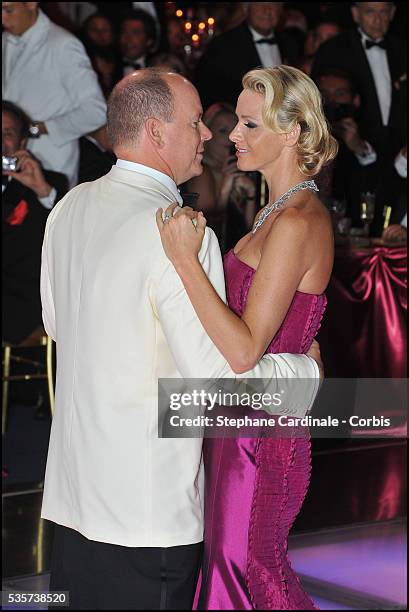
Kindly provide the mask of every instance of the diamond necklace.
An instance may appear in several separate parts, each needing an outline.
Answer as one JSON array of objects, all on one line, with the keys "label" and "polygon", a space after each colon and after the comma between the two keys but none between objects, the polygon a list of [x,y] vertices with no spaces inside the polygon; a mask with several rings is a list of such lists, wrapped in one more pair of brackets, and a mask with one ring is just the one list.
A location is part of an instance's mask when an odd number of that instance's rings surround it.
[{"label": "diamond necklace", "polygon": [[319,191],[319,190],[314,180],[308,180],[297,184],[291,188],[277,199],[274,203],[266,205],[259,217],[253,228],[252,233],[254,234],[257,230],[264,222],[269,215],[274,211],[280,209],[284,205],[285,201],[289,198],[295,193],[302,190],[306,189],[310,189],[315,191]]}]

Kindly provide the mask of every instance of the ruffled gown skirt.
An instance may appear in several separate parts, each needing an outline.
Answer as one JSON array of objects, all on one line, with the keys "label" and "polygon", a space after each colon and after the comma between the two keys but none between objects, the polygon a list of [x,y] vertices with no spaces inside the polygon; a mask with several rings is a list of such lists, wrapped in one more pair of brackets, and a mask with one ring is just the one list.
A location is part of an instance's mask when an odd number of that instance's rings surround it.
[{"label": "ruffled gown skirt", "polygon": [[298,578],[292,569],[287,554],[288,533],[302,505],[308,488],[310,473],[310,439],[306,434],[303,438],[273,439],[269,438],[207,439],[204,444],[204,455],[206,475],[205,542],[205,552],[198,609],[205,610],[312,610],[316,608],[301,586]]}]

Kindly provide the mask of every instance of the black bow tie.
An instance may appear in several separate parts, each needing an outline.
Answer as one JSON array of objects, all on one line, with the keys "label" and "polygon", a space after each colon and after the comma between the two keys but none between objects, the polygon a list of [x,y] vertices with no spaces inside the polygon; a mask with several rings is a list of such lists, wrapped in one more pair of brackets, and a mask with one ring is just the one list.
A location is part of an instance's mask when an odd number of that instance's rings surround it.
[{"label": "black bow tie", "polygon": [[258,39],[260,40],[255,41],[257,45],[258,44],[263,44],[276,45],[277,43],[276,38],[272,36],[273,37]]},{"label": "black bow tie", "polygon": [[126,67],[131,67],[135,70],[137,70],[141,69],[141,64],[138,62],[130,60],[124,59],[123,62],[124,69]]},{"label": "black bow tie", "polygon": [[377,42],[367,39],[365,41],[365,47],[366,49],[370,49],[375,46],[377,46],[383,49],[386,49],[386,44],[385,40],[380,40],[382,41]]}]

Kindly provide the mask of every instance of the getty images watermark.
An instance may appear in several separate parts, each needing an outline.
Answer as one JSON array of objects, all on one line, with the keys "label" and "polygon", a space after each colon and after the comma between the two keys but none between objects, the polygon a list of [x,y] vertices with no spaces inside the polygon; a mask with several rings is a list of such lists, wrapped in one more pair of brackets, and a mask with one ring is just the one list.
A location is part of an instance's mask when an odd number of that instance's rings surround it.
[{"label": "getty images watermark", "polygon": [[317,395],[316,381],[310,379],[248,380],[193,380],[161,379],[159,383],[158,424],[158,437],[182,438],[201,437],[302,437],[306,436],[338,438],[354,436],[367,437],[407,437],[406,423],[407,379],[327,379]]}]

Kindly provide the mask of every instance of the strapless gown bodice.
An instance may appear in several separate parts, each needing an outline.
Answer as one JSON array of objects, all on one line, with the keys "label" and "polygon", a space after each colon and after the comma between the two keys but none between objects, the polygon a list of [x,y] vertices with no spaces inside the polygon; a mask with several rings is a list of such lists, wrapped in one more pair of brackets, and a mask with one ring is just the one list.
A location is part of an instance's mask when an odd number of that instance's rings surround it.
[{"label": "strapless gown bodice", "polygon": [[[325,309],[327,301],[325,294],[315,295],[296,291],[292,302],[283,323],[268,347],[266,353],[306,353],[318,331]],[[238,258],[232,249],[224,256],[224,266],[227,296],[229,308],[241,317],[245,308],[249,291],[253,281],[256,270]]]}]

